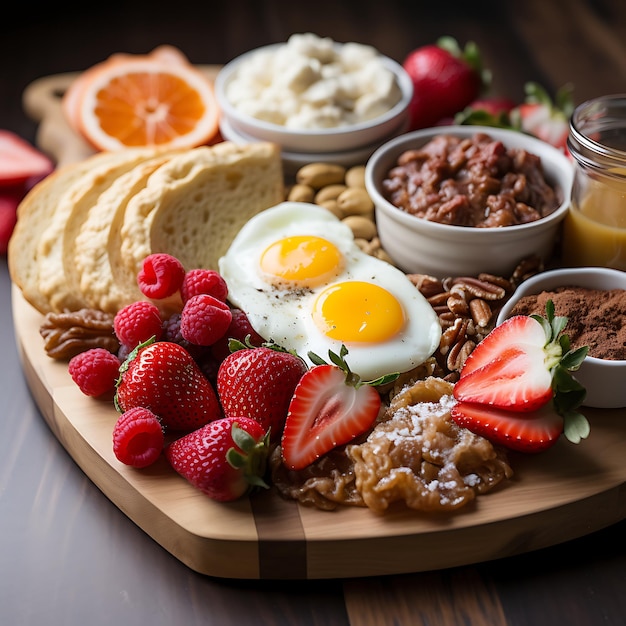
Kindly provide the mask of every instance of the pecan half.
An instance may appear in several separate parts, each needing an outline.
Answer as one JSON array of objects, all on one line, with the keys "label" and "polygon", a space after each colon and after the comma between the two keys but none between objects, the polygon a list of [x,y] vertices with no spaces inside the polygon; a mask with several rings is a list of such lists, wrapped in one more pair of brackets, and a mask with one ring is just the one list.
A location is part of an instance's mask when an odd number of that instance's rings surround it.
[{"label": "pecan half", "polygon": [[48,313],[45,318],[39,330],[44,340],[44,348],[49,357],[60,360],[68,360],[74,356],[91,348],[102,347],[116,354],[120,345],[113,328],[114,315],[93,309],[82,309],[76,312],[60,313]]}]

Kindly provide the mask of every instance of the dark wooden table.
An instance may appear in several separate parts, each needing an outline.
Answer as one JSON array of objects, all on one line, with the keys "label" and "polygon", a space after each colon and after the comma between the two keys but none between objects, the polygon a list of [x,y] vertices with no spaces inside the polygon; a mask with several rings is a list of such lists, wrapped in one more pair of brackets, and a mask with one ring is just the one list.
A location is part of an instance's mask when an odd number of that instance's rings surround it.
[{"label": "dark wooden table", "polygon": [[[46,624],[63,626],[138,625],[329,625],[529,626],[592,625],[617,626],[626,624],[626,521],[563,545],[508,559],[442,571],[364,579],[316,581],[223,581],[198,575],[174,559],[123,515],[82,473],[48,429],[31,396],[19,365],[13,332],[9,275],[3,258],[0,270],[0,326],[2,354],[0,441],[0,623],[7,626]],[[37,125],[25,115],[20,102],[23,89],[37,77],[82,70],[116,52],[147,52],[163,42],[178,46],[196,64],[220,64],[255,46],[284,41],[291,33],[310,31],[342,41],[367,42],[400,62],[410,50],[446,34],[477,42],[494,77],[494,93],[521,100],[525,81],[538,81],[553,93],[564,83],[574,83],[576,102],[604,94],[626,92],[626,4],[621,0],[527,0],[523,2],[434,2],[365,0],[339,3],[324,0],[308,3],[252,0],[204,3],[86,3],[79,12],[65,10],[57,3],[13,3],[11,19],[3,18],[0,28],[0,124],[35,142]]]}]

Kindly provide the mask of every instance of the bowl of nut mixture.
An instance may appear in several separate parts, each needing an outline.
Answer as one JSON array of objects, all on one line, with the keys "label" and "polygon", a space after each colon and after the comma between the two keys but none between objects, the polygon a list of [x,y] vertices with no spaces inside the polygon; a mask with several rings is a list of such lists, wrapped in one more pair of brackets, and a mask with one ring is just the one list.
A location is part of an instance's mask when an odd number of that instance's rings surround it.
[{"label": "bowl of nut mixture", "polygon": [[383,142],[405,130],[408,122],[408,108],[413,92],[412,81],[400,64],[368,45],[353,42],[341,43],[309,33],[293,34],[285,43],[269,45],[249,51],[227,63],[218,73],[215,83],[216,96],[221,109],[221,130],[224,137],[230,140],[270,141],[278,144],[285,152],[310,154],[323,153],[331,160],[334,153],[340,154],[371,148],[368,155]]},{"label": "bowl of nut mixture", "polygon": [[381,243],[398,266],[406,272],[429,274],[438,277],[481,274],[509,275],[522,259],[535,255],[545,262],[550,259],[564,218],[569,209],[574,168],[565,154],[542,140],[517,131],[490,127],[456,125],[420,130],[396,137],[377,149],[367,162],[365,180],[367,189],[376,206],[376,219]]}]

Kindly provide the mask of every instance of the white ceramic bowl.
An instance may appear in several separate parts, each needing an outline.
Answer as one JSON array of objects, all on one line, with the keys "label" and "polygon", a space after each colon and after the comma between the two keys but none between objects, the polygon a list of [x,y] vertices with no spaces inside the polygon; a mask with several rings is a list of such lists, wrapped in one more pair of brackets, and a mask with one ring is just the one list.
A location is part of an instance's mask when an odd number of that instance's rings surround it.
[{"label": "white ceramic bowl", "polygon": [[381,55],[381,60],[385,67],[394,73],[402,94],[400,101],[386,113],[366,122],[327,129],[294,129],[260,120],[237,109],[226,96],[227,87],[242,65],[253,55],[260,51],[275,49],[286,44],[274,44],[247,52],[226,64],[219,72],[215,81],[215,93],[223,116],[234,133],[252,138],[256,140],[273,142],[281,146],[285,151],[295,153],[329,153],[350,151],[381,143],[398,134],[400,128],[407,122],[409,113],[408,107],[413,93],[412,81],[400,64],[390,58]]},{"label": "white ceramic bowl", "polygon": [[[510,316],[512,309],[520,298],[565,286],[577,286],[587,288],[608,290],[613,289],[626,289],[626,272],[601,267],[586,267],[582,268],[569,268],[546,271],[531,277],[522,283],[501,310],[497,319],[498,325]],[[584,405],[599,408],[615,408],[626,407],[626,360],[609,360],[587,356],[574,376],[588,390]],[[567,334],[567,328],[563,331]]]},{"label": "white ceramic bowl", "polygon": [[[397,265],[407,273],[425,273],[441,278],[449,276],[474,275],[485,272],[508,277],[522,259],[535,254],[546,260],[550,257],[563,220],[569,208],[574,169],[571,163],[565,155],[550,145],[536,138],[516,131],[481,126],[442,126],[408,133],[391,140],[380,147],[367,162],[365,177],[366,187],[375,205],[377,226],[382,246]],[[479,132],[486,133],[509,148],[521,148],[540,157],[546,177],[552,185],[558,187],[562,200],[560,206],[550,215],[531,223],[495,228],[474,228],[437,223],[410,214],[395,206],[382,195],[382,181],[404,151],[422,146],[439,134],[449,134],[460,137],[470,137]]]}]

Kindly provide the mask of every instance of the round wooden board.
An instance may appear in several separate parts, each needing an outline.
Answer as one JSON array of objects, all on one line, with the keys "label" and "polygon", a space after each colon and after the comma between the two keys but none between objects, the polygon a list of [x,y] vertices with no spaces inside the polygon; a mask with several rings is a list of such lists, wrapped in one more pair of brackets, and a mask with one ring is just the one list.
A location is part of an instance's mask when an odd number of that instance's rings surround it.
[{"label": "round wooden board", "polygon": [[425,571],[498,559],[564,542],[606,527],[626,518],[626,422],[624,410],[586,410],[591,426],[591,437],[576,446],[563,440],[542,455],[512,458],[515,476],[491,494],[480,496],[473,504],[453,514],[433,515],[398,509],[380,516],[366,509],[345,507],[334,512],[324,512],[282,500],[273,489],[228,505],[213,502],[179,476],[163,461],[145,470],[134,470],[119,463],[112,452],[111,435],[117,414],[112,405],[83,396],[69,376],[66,363],[54,361],[45,354],[39,330],[43,317],[24,300],[15,285],[12,292],[15,333],[26,380],[47,424],[78,465],[115,505],[159,544],[195,571],[217,577],[255,579],[307,579],[355,577]]}]

